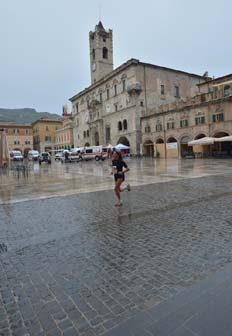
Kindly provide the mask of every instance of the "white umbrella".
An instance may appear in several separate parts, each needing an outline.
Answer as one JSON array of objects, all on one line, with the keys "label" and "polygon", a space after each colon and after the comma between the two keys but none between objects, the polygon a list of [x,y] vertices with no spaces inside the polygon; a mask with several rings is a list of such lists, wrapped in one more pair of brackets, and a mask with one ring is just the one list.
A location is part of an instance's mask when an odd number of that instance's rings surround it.
[{"label": "white umbrella", "polygon": [[0,131],[0,165],[1,167],[5,165],[9,162],[9,153],[8,144],[5,132],[4,131]]},{"label": "white umbrella", "polygon": [[188,142],[188,146],[199,145],[207,145],[214,144],[215,138],[211,137],[204,137],[202,138]]},{"label": "white umbrella", "polygon": [[128,149],[131,147],[122,144],[117,144],[114,148],[117,150],[121,150]]},{"label": "white umbrella", "polygon": [[214,141],[217,142],[227,142],[228,140],[228,142],[231,141],[232,141],[232,136],[223,136],[225,137],[218,138],[214,138]]}]

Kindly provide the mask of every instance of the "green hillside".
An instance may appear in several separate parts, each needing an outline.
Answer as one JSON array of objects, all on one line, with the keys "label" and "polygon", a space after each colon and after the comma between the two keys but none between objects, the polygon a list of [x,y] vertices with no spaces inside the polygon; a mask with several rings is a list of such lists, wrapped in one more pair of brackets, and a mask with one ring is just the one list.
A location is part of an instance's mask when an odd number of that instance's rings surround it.
[{"label": "green hillside", "polygon": [[38,112],[34,109],[30,108],[14,109],[10,109],[0,108],[0,121],[13,121],[17,123],[24,124],[30,124],[35,121],[41,118],[51,118],[60,119],[61,117],[60,115],[48,113],[49,112]]}]

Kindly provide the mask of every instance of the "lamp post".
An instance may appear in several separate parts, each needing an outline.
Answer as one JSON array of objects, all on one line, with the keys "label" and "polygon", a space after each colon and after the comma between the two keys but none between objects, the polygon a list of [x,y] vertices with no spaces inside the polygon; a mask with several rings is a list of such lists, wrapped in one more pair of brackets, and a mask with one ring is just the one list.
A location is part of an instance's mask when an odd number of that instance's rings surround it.
[{"label": "lamp post", "polygon": [[166,130],[164,127],[164,136],[165,150],[165,159],[167,159],[167,152],[166,139]]},{"label": "lamp post", "polygon": [[165,149],[164,147],[165,151],[165,161],[167,159],[167,155],[166,140],[166,135],[165,122],[164,113],[163,115],[163,124],[164,130],[163,128],[164,136],[164,143]]}]

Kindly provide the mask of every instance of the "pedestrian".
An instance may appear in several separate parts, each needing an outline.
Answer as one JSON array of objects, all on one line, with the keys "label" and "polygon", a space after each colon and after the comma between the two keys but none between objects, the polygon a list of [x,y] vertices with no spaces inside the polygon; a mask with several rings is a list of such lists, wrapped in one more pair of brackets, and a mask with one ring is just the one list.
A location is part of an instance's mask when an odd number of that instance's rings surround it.
[{"label": "pedestrian", "polygon": [[114,205],[117,206],[122,206],[122,202],[120,194],[122,192],[125,190],[130,191],[130,185],[128,184],[125,188],[121,188],[121,186],[125,179],[125,173],[129,171],[129,169],[126,163],[123,161],[121,153],[122,152],[114,152],[113,155],[112,166],[112,170],[111,174],[114,175],[115,183],[115,193],[118,200],[118,202]]},{"label": "pedestrian", "polygon": [[69,152],[67,151],[65,151],[65,162],[68,162],[69,160]]},{"label": "pedestrian", "polygon": [[108,152],[108,159],[111,159],[112,157],[112,151],[109,147]]}]

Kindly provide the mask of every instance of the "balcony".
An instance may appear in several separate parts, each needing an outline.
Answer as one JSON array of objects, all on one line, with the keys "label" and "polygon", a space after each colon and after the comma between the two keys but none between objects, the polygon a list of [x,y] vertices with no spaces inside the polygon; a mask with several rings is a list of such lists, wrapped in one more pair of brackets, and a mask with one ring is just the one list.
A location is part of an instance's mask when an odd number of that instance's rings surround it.
[{"label": "balcony", "polygon": [[135,94],[139,95],[141,93],[142,89],[141,83],[137,82],[136,83],[129,85],[128,84],[127,91],[129,95],[131,95]]}]

